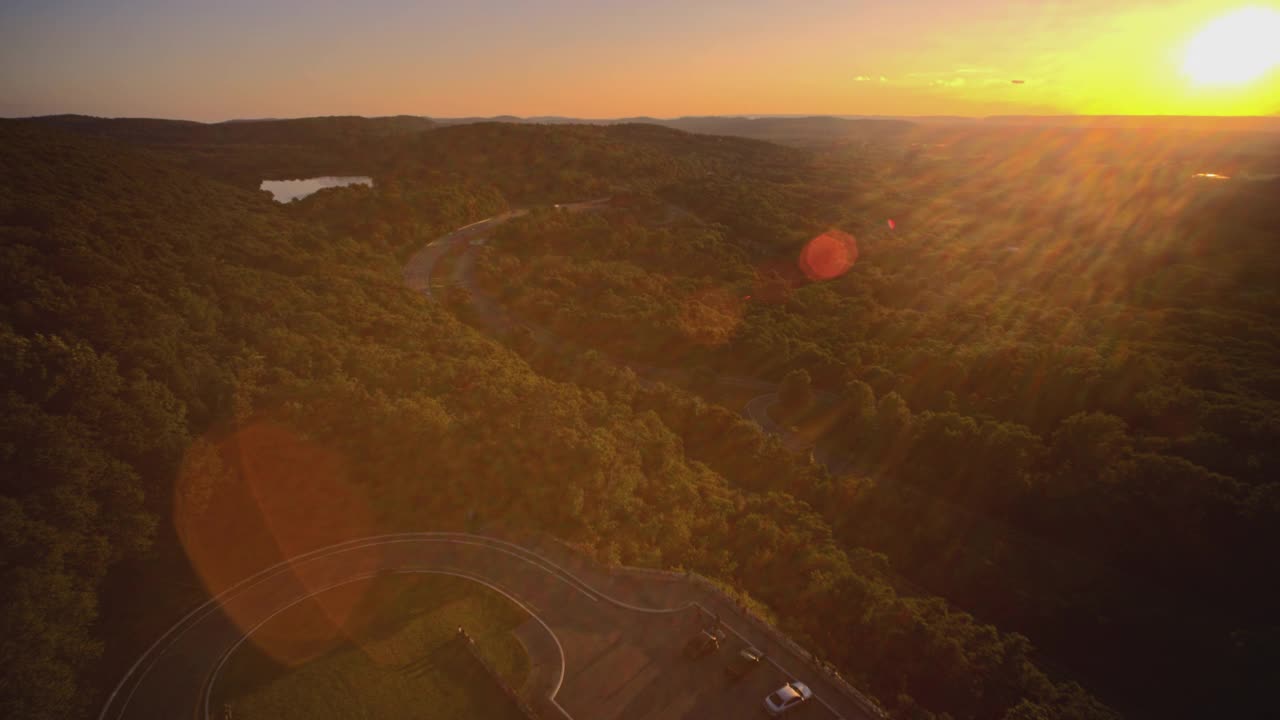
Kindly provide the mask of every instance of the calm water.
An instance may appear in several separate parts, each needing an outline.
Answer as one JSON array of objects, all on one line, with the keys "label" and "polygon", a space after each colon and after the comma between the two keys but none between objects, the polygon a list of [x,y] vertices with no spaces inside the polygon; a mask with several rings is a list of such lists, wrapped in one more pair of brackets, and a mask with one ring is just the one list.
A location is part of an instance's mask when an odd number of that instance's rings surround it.
[{"label": "calm water", "polygon": [[359,185],[373,186],[372,178],[367,176],[327,176],[306,179],[290,180],[265,180],[260,184],[260,189],[270,191],[277,202],[289,202],[306,196],[325,188]]},{"label": "calm water", "polygon": [[[1246,174],[1236,176],[1240,179],[1248,181],[1267,181],[1280,179],[1280,173],[1260,174]],[[1198,178],[1216,180],[1223,180],[1230,179],[1230,176],[1212,172],[1201,172],[1193,174],[1192,178]]]}]

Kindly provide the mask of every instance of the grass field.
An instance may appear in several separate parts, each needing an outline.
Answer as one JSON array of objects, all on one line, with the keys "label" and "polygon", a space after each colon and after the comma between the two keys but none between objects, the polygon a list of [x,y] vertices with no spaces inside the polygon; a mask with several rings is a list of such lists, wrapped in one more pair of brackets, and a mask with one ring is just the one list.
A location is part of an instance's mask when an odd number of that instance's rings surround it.
[{"label": "grass field", "polygon": [[[423,720],[470,718],[523,720],[524,716],[456,637],[457,627],[466,628],[481,653],[511,687],[520,688],[529,671],[529,659],[512,633],[528,616],[503,597],[478,584],[463,579],[437,575],[389,575],[376,578],[353,590],[360,598],[337,632],[324,602],[302,604],[277,616],[253,636],[261,644],[245,643],[228,662],[214,689],[216,713],[227,703],[235,720],[266,718],[322,720],[342,718],[413,718]],[[286,664],[276,659],[281,642],[287,642],[295,659],[301,646],[309,649],[305,657]]]}]

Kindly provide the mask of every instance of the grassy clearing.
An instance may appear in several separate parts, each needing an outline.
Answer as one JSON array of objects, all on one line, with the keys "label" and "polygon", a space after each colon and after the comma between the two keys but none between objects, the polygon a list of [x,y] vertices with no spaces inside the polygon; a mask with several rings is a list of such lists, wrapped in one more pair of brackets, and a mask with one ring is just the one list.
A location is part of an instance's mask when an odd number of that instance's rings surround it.
[{"label": "grassy clearing", "polygon": [[[458,626],[466,628],[482,654],[511,687],[520,688],[529,672],[529,659],[512,633],[528,616],[501,596],[465,579],[434,575],[392,575],[375,578],[359,587],[345,586],[343,592],[359,596],[355,603],[335,603],[322,597],[282,613],[253,635],[258,644],[245,643],[228,662],[215,688],[216,709],[228,703],[236,720],[267,718],[320,720],[343,718],[414,718],[425,720],[464,718],[524,719],[523,715],[455,638]],[[334,606],[343,606],[346,618],[335,633]],[[280,657],[293,657],[292,662],[280,662]]]}]

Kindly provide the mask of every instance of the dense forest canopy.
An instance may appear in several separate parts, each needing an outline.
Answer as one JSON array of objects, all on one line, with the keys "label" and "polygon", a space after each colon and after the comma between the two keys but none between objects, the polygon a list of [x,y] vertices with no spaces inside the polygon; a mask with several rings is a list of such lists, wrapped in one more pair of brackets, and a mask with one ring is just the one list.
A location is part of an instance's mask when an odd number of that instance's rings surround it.
[{"label": "dense forest canopy", "polygon": [[[1,616],[5,715],[54,718],[85,714],[133,648],[113,621],[149,595],[160,608],[169,586],[111,592],[113,573],[165,563],[179,542],[173,507],[199,514],[233,491],[236,442],[279,432],[332,450],[346,469],[337,483],[370,504],[370,530],[460,529],[477,516],[499,526],[553,533],[617,562],[693,569],[733,585],[770,606],[782,625],[903,718],[1112,718],[1114,713],[1067,677],[1079,677],[1137,711],[1256,713],[1275,677],[1275,594],[1265,581],[1277,530],[1278,353],[1274,182],[1207,185],[1164,163],[1119,169],[1072,162],[1084,150],[1101,155],[1123,135],[966,135],[944,141],[796,148],[635,123],[611,126],[476,124],[423,129],[412,119],[326,119],[199,126],[161,121],[92,121],[0,122],[0,338],[4,352]],[[523,320],[562,339],[559,350],[480,332],[400,286],[400,259],[438,234],[505,209],[611,197],[614,208],[580,215],[540,208],[502,227],[476,261],[479,287]],[[814,428],[820,466],[703,392],[727,374],[780,384],[783,421]],[[857,260],[839,277],[815,283],[794,262],[807,240],[834,228],[857,239]],[[332,189],[283,207],[254,189],[263,177],[355,173],[374,175],[375,187]],[[694,382],[670,385],[640,379],[625,363],[688,369]],[[1056,160],[1031,161],[1056,143],[1074,148]],[[1249,163],[1268,146],[1254,142],[1239,153]],[[1176,684],[1183,691],[1166,706],[1157,691]]]}]

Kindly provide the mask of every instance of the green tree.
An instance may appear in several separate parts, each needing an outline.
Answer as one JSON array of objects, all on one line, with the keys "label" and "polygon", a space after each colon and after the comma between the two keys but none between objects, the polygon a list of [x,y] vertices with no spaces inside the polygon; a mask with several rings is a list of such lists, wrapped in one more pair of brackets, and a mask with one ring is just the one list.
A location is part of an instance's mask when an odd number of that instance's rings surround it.
[{"label": "green tree", "polygon": [[1115,416],[1099,412],[1076,413],[1063,421],[1055,432],[1049,450],[1049,459],[1055,469],[1055,493],[1071,493],[1093,484],[1116,481],[1123,471],[1121,464],[1132,454],[1132,441],[1123,420]]}]

